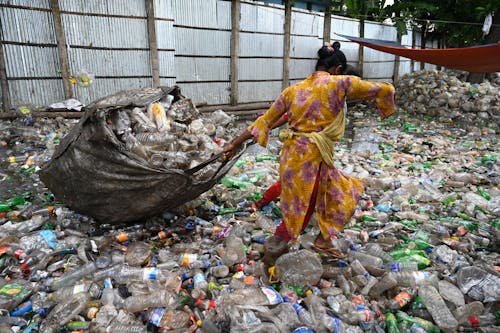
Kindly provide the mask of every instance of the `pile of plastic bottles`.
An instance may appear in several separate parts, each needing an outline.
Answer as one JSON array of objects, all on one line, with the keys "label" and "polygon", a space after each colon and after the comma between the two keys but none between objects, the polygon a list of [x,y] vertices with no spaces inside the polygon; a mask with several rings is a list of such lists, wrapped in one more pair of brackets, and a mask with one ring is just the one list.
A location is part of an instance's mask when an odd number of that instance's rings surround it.
[{"label": "pile of plastic bottles", "polygon": [[72,125],[72,121],[40,119],[29,123],[22,119],[0,122],[0,188],[0,332],[402,332],[498,332],[500,324],[500,278],[499,271],[500,195],[498,125],[494,122],[446,122],[432,117],[401,114],[381,122],[371,106],[358,105],[350,108],[348,113],[353,133],[339,144],[335,153],[336,165],[347,173],[363,179],[367,189],[351,221],[333,242],[347,256],[341,260],[318,254],[311,249],[319,230],[314,220],[293,246],[272,235],[281,220],[280,202],[273,202],[254,212],[251,204],[260,199],[263,191],[278,178],[278,154],[281,144],[273,137],[267,150],[254,144],[221,182],[195,200],[177,209],[133,225],[112,225],[72,211],[50,193],[38,179],[37,166],[48,158],[56,145]]}]

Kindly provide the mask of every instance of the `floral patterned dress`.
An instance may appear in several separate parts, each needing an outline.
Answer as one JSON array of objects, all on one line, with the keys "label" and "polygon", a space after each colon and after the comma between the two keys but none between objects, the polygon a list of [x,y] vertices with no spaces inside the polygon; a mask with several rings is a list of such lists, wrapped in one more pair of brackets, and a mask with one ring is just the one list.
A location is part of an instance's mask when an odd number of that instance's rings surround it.
[{"label": "floral patterned dress", "polygon": [[[283,222],[292,238],[296,239],[302,228],[309,205],[314,203],[316,214],[322,234],[325,239],[341,231],[352,215],[360,196],[363,192],[363,185],[361,181],[344,173],[340,170],[323,162],[319,149],[308,137],[294,136],[284,142],[280,158],[280,179],[282,183],[281,208],[283,215]],[[321,131],[338,117],[343,115],[342,111],[347,96],[353,99],[369,99],[374,101],[383,119],[395,113],[394,88],[390,83],[364,81],[355,76],[332,76],[328,72],[316,71],[303,81],[285,89],[266,113],[257,119],[248,129],[260,145],[266,147],[271,127],[283,114],[287,113],[289,129],[299,132]],[[319,179],[316,200],[310,203],[317,176]]]}]

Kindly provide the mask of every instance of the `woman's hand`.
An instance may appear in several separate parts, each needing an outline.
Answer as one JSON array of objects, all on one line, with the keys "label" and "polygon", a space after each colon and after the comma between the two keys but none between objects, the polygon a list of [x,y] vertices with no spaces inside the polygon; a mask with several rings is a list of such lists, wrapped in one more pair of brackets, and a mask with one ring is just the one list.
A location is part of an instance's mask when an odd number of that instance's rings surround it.
[{"label": "woman's hand", "polygon": [[231,159],[236,153],[236,151],[238,148],[239,147],[232,142],[231,142],[227,144],[226,144],[223,149],[224,157],[226,159]]}]

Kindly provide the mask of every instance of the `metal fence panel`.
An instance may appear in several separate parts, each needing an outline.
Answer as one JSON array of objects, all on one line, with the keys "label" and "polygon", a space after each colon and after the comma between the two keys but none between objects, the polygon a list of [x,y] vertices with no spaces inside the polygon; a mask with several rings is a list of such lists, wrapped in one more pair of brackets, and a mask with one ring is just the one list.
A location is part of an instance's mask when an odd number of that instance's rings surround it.
[{"label": "metal fence panel", "polygon": [[[14,59],[17,61],[6,61],[6,70],[8,78],[17,78],[22,77],[26,78],[39,77],[56,77],[60,76],[59,69],[60,68],[58,55],[56,47],[45,47],[21,45],[14,45],[6,44],[3,46],[4,50],[4,55],[7,60]],[[40,59],[44,59],[44,61],[40,61]]]},{"label": "metal fence panel", "polygon": [[66,14],[62,14],[63,25],[65,30],[67,43],[71,46],[76,45],[106,48],[140,48],[149,49],[146,19],[141,19],[113,17],[89,16]]},{"label": "metal fence panel", "polygon": [[185,81],[203,81],[229,81],[229,74],[230,58],[210,58],[188,57],[175,57],[175,67],[177,80],[182,82]]},{"label": "metal fence panel", "polygon": [[49,0],[39,0],[35,1],[31,0],[0,0],[0,4],[7,4],[15,6],[24,6],[32,8],[35,8],[50,9],[50,5]]},{"label": "metal fence panel", "polygon": [[290,77],[291,81],[294,80],[302,80],[309,76],[314,70],[315,69],[316,61],[315,59],[291,59],[290,64]]},{"label": "metal fence panel", "polygon": [[146,17],[146,7],[144,1],[130,0],[109,1],[95,0],[86,0],[82,1],[68,0],[59,0],[59,4],[61,11],[65,11],[92,14],[104,14],[130,16],[139,16]]},{"label": "metal fence panel", "polygon": [[283,33],[284,19],[284,7],[279,5],[265,4],[267,5],[259,4],[241,3],[241,16],[240,27],[241,31],[249,31],[261,33]]},{"label": "metal fence panel", "polygon": [[56,42],[55,34],[53,30],[53,22],[51,12],[45,11],[40,11],[28,9],[16,8],[0,7],[0,16],[2,24],[3,34],[4,41],[20,42],[25,43],[55,44]]},{"label": "metal fence panel", "polygon": [[171,0],[173,15],[175,17],[176,25],[204,28],[210,28],[229,29],[231,28],[230,3],[214,0],[206,0],[202,1],[196,0]]},{"label": "metal fence panel", "polygon": [[258,56],[271,57],[283,57],[283,44],[284,34],[278,35],[242,33],[240,35],[240,57],[254,57]]},{"label": "metal fence panel", "polygon": [[46,106],[64,99],[64,93],[62,80],[56,80],[42,79],[40,80],[9,80],[9,86],[11,102],[13,107],[23,104],[28,104],[42,106]]},{"label": "metal fence panel", "polygon": [[277,81],[257,82],[239,82],[239,93],[240,91],[239,102],[242,103],[246,103],[266,101],[274,101],[279,95],[281,91],[282,85],[281,80]]},{"label": "metal fence panel", "polygon": [[177,84],[181,89],[182,94],[193,100],[192,101],[196,104],[205,103],[214,105],[229,104],[230,100],[230,82],[217,82],[215,83],[179,83]]},{"label": "metal fence panel", "polygon": [[239,59],[239,81],[252,80],[282,80],[283,75],[282,74],[283,63],[282,59],[273,59],[251,58],[244,59]]},{"label": "metal fence panel", "polygon": [[75,85],[75,95],[78,100],[85,104],[103,97],[117,92],[121,90],[124,90],[140,88],[152,86],[152,78],[146,78],[101,78],[96,80],[93,84],[86,88]]}]

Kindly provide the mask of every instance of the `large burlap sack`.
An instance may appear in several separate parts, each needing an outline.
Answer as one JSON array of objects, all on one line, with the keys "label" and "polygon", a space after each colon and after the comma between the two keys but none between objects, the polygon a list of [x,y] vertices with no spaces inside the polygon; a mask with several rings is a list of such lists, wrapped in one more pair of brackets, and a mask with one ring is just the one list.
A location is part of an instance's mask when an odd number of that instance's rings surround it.
[{"label": "large burlap sack", "polygon": [[106,121],[108,114],[116,109],[134,107],[143,107],[164,97],[167,93],[174,96],[174,103],[179,101],[179,105],[192,105],[188,99],[181,95],[178,87],[163,88],[148,88],[123,91],[97,101],[86,107],[84,116],[60,142],[50,162],[42,167],[40,178],[54,194],[57,200],[62,201],[75,211],[92,217],[99,221],[116,224],[126,222],[133,222],[162,213],[166,210],[174,208],[194,199],[215,185],[229,170],[244,150],[230,160],[217,159],[208,164],[218,163],[216,173],[208,179],[199,180],[193,170],[153,168],[144,160],[126,149],[125,144],[118,139]]}]

